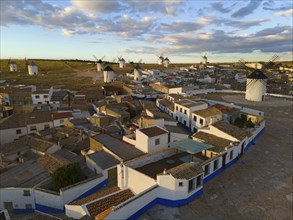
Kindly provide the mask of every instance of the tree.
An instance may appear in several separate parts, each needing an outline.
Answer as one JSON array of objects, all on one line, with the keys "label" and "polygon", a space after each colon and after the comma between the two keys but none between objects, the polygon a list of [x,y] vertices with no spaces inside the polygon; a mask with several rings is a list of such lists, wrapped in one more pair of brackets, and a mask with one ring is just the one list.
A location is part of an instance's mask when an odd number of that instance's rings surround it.
[{"label": "tree", "polygon": [[78,163],[71,163],[73,164],[66,165],[58,169],[53,173],[51,177],[52,179],[52,186],[53,190],[58,191],[62,188],[76,183],[85,179],[86,179],[86,177],[79,165]]}]

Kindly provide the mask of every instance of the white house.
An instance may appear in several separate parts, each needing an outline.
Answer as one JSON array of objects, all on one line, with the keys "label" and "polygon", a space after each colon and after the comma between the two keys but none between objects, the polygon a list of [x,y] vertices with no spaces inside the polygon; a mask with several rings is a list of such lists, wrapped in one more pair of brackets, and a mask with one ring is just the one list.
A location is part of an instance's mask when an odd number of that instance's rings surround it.
[{"label": "white house", "polygon": [[52,114],[53,126],[56,127],[63,126],[63,124],[64,122],[72,120],[74,117],[72,113],[73,112],[52,112]]},{"label": "white house", "polygon": [[229,140],[233,142],[240,147],[240,154],[243,154],[244,151],[249,142],[249,140],[248,140],[251,136],[250,132],[244,130],[236,126],[223,121],[219,121],[217,122],[202,128],[198,129],[198,131],[199,131],[214,135],[218,137],[223,138]]},{"label": "white house", "polygon": [[48,104],[50,102],[53,92],[53,87],[48,88],[50,89],[43,89],[37,90],[32,93],[32,100],[33,104]]},{"label": "white house", "polygon": [[18,139],[21,136],[33,133],[36,131],[40,131],[48,128],[52,128],[53,124],[51,116],[51,112],[30,112],[32,113],[23,114],[25,113],[14,114],[8,117],[1,120],[0,121],[0,144],[3,144],[11,142]]},{"label": "white house", "polygon": [[192,112],[192,115],[191,128],[194,133],[197,128],[201,128],[214,123],[218,121],[222,120],[222,112],[218,109],[215,107],[210,107],[210,108],[199,110]]},{"label": "white house", "polygon": [[167,148],[169,143],[168,139],[169,139],[168,135],[168,131],[160,127],[156,126],[152,126],[146,128],[136,129],[135,136],[134,135],[126,136],[123,137],[123,141],[127,142],[134,145],[135,147],[145,153],[148,153]]},{"label": "white house", "polygon": [[206,102],[200,101],[195,101],[187,99],[181,99],[179,100],[174,102],[174,116],[173,116],[176,120],[184,125],[184,126],[189,127],[191,126],[192,111],[193,112],[197,110],[200,110],[208,108],[208,104]]},{"label": "white house", "polygon": [[38,67],[33,61],[31,62],[27,65],[28,70],[28,74],[31,75],[37,75],[38,73]]}]

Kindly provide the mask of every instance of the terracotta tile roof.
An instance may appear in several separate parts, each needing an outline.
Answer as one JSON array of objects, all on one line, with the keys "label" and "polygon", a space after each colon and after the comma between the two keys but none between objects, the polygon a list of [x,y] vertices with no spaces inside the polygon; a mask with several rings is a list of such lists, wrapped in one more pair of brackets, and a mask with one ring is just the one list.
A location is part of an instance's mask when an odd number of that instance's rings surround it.
[{"label": "terracotta tile roof", "polygon": [[72,112],[53,112],[52,115],[53,120],[55,120],[67,118],[73,118]]},{"label": "terracotta tile roof", "polygon": [[115,194],[99,200],[89,204],[86,206],[91,217],[94,218],[101,213],[102,213],[110,208],[114,206],[116,206],[134,196],[134,195],[130,189],[126,189]]},{"label": "terracotta tile roof", "polygon": [[82,205],[90,202],[97,199],[113,193],[118,191],[121,189],[117,186],[113,186],[111,187],[107,187],[96,192],[88,196],[72,202],[68,204],[71,205]]},{"label": "terracotta tile roof", "polygon": [[249,132],[246,131],[236,126],[223,121],[219,121],[211,125],[226,133],[239,140],[240,141],[242,140],[246,137],[250,136]]},{"label": "terracotta tile roof", "polygon": [[214,151],[219,153],[225,150],[226,147],[229,148],[232,142],[233,141],[218,137],[214,135],[199,131],[193,135],[193,137],[208,144],[214,146],[208,150]]},{"label": "terracotta tile roof", "polygon": [[218,109],[214,107],[211,107],[206,109],[195,111],[192,113],[198,115],[204,118],[210,117],[212,116],[221,114],[221,111]]},{"label": "terracotta tile roof", "polygon": [[152,126],[154,127],[149,127],[141,129],[139,130],[143,133],[149,137],[153,137],[164,134],[168,133],[169,132],[165,130],[156,126]]},{"label": "terracotta tile roof", "polygon": [[35,150],[38,151],[45,153],[48,149],[54,145],[54,143],[53,142],[49,142],[49,141],[33,137],[31,137],[29,136],[27,140],[27,144],[30,148]]},{"label": "terracotta tile roof", "polygon": [[70,160],[69,162],[67,159],[60,157],[62,156],[50,154],[46,154],[46,155],[38,159],[38,163],[42,165],[45,169],[47,169],[49,173],[53,173],[59,168],[65,165],[70,164]]},{"label": "terracotta tile roof", "polygon": [[0,130],[8,129],[13,128],[24,127],[27,125],[35,124],[40,123],[51,122],[52,120],[50,111],[46,112],[47,111],[41,111],[41,112],[21,113],[14,114],[8,117],[1,120],[0,121]]},{"label": "terracotta tile roof", "polygon": [[[187,180],[192,178],[203,172],[202,168],[200,164],[191,162],[192,163],[184,163],[180,165],[166,171],[166,174],[171,174],[174,178],[179,179],[187,179]],[[162,172],[161,174],[163,174]]]}]

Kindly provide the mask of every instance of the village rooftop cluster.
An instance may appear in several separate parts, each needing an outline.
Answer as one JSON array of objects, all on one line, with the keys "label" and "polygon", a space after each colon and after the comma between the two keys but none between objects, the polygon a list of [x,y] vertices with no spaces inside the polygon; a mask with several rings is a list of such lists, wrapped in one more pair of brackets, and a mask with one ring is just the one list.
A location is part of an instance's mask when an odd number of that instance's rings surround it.
[{"label": "village rooftop cluster", "polygon": [[[199,197],[203,192],[205,183],[235,163],[240,157],[245,156],[245,151],[255,144],[258,137],[265,128],[265,117],[263,112],[230,103],[206,99],[204,94],[211,93],[243,92],[247,101],[256,102],[264,102],[267,95],[267,81],[280,74],[280,66],[276,69],[272,63],[267,63],[265,67],[259,67],[255,64],[247,68],[222,67],[209,65],[206,55],[202,60],[201,64],[177,68],[171,64],[169,59],[160,56],[157,63],[165,69],[142,69],[139,62],[133,64],[133,73],[116,74],[112,65],[105,65],[100,58],[96,63],[97,73],[101,76],[100,80],[101,86],[76,90],[51,85],[46,88],[39,88],[34,85],[7,85],[7,81],[2,82],[0,89],[1,107],[0,136],[0,209],[17,214],[32,213],[36,211],[51,214],[63,214],[76,220],[87,216],[97,219],[135,219],[157,203],[173,207],[184,205]],[[77,169],[83,175],[72,184],[58,187],[54,178],[64,167]],[[36,62],[27,62],[28,77],[37,77],[39,71]],[[287,81],[292,81],[292,67],[281,67]],[[18,71],[15,62],[9,61],[10,72]],[[123,69],[126,62],[119,56],[119,68]]]}]

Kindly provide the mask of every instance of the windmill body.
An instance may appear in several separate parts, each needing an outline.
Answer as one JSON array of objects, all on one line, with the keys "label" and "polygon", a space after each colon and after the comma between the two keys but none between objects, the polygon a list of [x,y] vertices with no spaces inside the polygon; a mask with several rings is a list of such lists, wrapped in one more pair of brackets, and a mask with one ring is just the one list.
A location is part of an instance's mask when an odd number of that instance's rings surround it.
[{"label": "windmill body", "polygon": [[164,57],[163,56],[159,56],[158,60],[157,61],[158,65],[163,65],[164,59]]},{"label": "windmill body", "polygon": [[27,65],[28,70],[28,74],[31,75],[37,75],[38,73],[38,67],[33,61],[31,62]]},{"label": "windmill body", "polygon": [[125,67],[125,63],[126,63],[124,59],[123,58],[119,58],[118,63],[119,61],[119,68],[124,68]]},{"label": "windmill body", "polygon": [[263,72],[258,69],[255,69],[251,74],[247,76],[246,87],[246,93],[245,98],[246,100],[259,102],[264,101],[265,95],[266,93],[267,77]]},{"label": "windmill body", "polygon": [[103,63],[100,59],[97,63],[97,71],[103,71]]},{"label": "windmill body", "polygon": [[142,79],[142,73],[141,69],[137,66],[138,67],[135,67],[133,72],[134,76],[134,80],[137,81],[141,81]]},{"label": "windmill body", "polygon": [[203,65],[207,65],[207,57],[205,56],[203,56],[201,62]]},{"label": "windmill body", "polygon": [[168,68],[169,64],[170,64],[170,60],[166,57],[163,62],[164,67]]},{"label": "windmill body", "polygon": [[12,62],[9,63],[9,67],[11,72],[16,72],[17,70],[17,64],[16,63],[12,61]]},{"label": "windmill body", "polygon": [[104,68],[103,73],[104,77],[104,81],[105,83],[109,83],[114,81],[114,73],[113,69],[109,66],[106,66],[108,67]]}]

